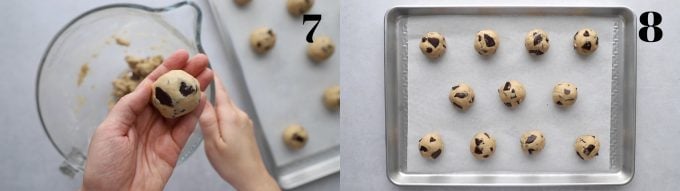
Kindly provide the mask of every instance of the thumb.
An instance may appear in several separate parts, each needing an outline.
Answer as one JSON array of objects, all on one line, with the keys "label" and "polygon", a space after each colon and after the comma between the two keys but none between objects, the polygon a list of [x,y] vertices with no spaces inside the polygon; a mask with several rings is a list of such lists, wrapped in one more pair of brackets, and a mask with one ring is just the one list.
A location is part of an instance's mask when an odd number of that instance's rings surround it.
[{"label": "thumb", "polygon": [[219,128],[219,123],[215,110],[211,102],[206,102],[204,109],[203,107],[203,112],[199,119],[199,124],[201,128],[203,135],[206,140],[206,142],[210,142],[221,141],[221,136]]}]

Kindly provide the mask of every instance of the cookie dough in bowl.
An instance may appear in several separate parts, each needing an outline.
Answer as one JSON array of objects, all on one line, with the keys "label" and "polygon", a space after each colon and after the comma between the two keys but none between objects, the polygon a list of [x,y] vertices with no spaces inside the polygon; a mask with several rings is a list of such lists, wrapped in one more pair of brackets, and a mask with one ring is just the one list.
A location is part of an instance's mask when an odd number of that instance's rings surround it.
[{"label": "cookie dough in bowl", "polygon": [[419,139],[418,143],[419,150],[422,157],[430,159],[436,159],[440,156],[443,151],[443,141],[439,135],[440,134],[434,133],[428,133],[420,139]]},{"label": "cookie dough in bowl", "polygon": [[486,132],[478,132],[480,133],[475,134],[473,138],[470,142],[469,148],[471,153],[476,159],[483,160],[488,158],[494,154],[496,145],[496,140]]},{"label": "cookie dough in bowl", "polygon": [[421,39],[419,46],[421,50],[428,58],[433,59],[434,59],[438,58],[446,52],[446,42],[445,37],[441,34],[437,32],[427,32]]},{"label": "cookie dough in bowl", "polygon": [[173,70],[166,73],[159,77],[154,83],[152,87],[152,104],[161,114],[164,118],[177,118],[193,111],[198,105],[200,101],[200,85],[198,80],[183,70]]}]

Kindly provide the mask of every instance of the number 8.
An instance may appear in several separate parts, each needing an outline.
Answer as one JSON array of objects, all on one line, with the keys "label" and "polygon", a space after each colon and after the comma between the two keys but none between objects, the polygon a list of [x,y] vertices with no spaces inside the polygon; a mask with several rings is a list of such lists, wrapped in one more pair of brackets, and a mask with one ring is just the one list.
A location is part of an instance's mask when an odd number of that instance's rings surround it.
[{"label": "number 8", "polygon": [[[646,42],[657,42],[657,41],[661,40],[663,33],[661,29],[662,28],[656,27],[661,23],[662,19],[662,18],[660,14],[656,12],[650,11],[646,12],[645,12],[640,15],[640,20],[641,24],[645,27],[640,28],[639,33],[639,35],[640,39]],[[653,29],[654,39],[650,40],[648,38],[648,31],[649,27]],[[648,22],[649,13],[653,15],[652,25],[651,23],[651,26]]]}]

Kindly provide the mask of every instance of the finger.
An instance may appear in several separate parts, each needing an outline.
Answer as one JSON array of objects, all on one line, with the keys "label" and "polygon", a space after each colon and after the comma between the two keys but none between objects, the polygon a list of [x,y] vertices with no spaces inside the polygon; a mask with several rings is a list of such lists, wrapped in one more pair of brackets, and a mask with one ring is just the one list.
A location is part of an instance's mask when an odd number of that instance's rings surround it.
[{"label": "finger", "polygon": [[171,132],[173,140],[180,146],[180,149],[183,148],[187,140],[194,130],[197,122],[198,122],[199,118],[203,111],[206,103],[206,98],[205,94],[201,93],[201,96],[199,104],[192,112],[180,118]]},{"label": "finger", "polygon": [[125,134],[133,124],[137,116],[139,116],[148,106],[149,100],[151,96],[151,88],[150,90],[151,82],[147,79],[142,81],[134,91],[124,96],[116,103],[107,116],[106,121],[111,122],[123,125],[112,125],[112,127],[120,127],[115,131],[124,134]]},{"label": "finger", "polygon": [[215,111],[211,103],[207,101],[203,111],[199,119],[199,124],[201,128],[203,135],[206,140],[206,142],[213,142],[218,140],[221,141],[221,136],[219,132],[219,122]]},{"label": "finger", "polygon": [[149,80],[154,81],[163,74],[164,74],[172,70],[182,69],[187,65],[187,61],[189,56],[188,52],[186,50],[180,49],[173,53],[166,59],[164,60],[162,64],[152,71],[146,78],[151,79]]},{"label": "finger", "polygon": [[214,73],[210,68],[203,70],[203,72],[199,74],[196,78],[199,82],[201,91],[205,91],[205,90],[209,84],[213,81],[214,77]]},{"label": "finger", "polygon": [[214,75],[215,79],[215,83],[216,87],[215,88],[216,92],[215,94],[216,98],[215,99],[218,110],[220,109],[224,109],[225,107],[229,107],[233,106],[233,102],[232,102],[227,90],[226,89],[223,85],[222,82],[218,76],[219,75]]},{"label": "finger", "polygon": [[191,58],[187,61],[187,65],[183,69],[188,73],[193,76],[197,76],[206,69],[207,69],[208,63],[208,57],[203,54],[197,54]]}]

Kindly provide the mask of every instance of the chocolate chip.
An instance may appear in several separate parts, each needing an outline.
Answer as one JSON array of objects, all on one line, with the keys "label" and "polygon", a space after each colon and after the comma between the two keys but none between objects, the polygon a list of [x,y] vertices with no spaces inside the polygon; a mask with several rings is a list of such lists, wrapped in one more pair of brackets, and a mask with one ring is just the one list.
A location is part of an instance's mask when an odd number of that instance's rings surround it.
[{"label": "chocolate chip", "polygon": [[596,37],[596,41],[595,44],[598,45],[599,45],[599,37]]},{"label": "chocolate chip", "polygon": [[562,105],[564,104],[560,101],[557,101],[556,104],[558,105]]},{"label": "chocolate chip", "polygon": [[593,138],[597,138],[595,136],[591,136]]},{"label": "chocolate chip", "polygon": [[454,106],[458,107],[459,109],[463,109],[462,106],[461,106],[454,102],[452,102]]},{"label": "chocolate chip", "polygon": [[169,94],[168,94],[159,87],[156,87],[155,90],[155,96],[158,101],[159,99],[160,104],[165,105],[171,107],[173,107],[173,103],[172,99]]},{"label": "chocolate chip", "polygon": [[426,52],[429,53],[431,53],[433,51],[432,48],[428,47],[427,49],[426,47]]},{"label": "chocolate chip", "polygon": [[470,101],[470,103],[473,103],[475,99],[475,97],[473,96]]},{"label": "chocolate chip", "polygon": [[536,36],[538,33],[537,32],[533,32],[532,36]]},{"label": "chocolate chip", "polygon": [[585,30],[585,32],[583,34],[584,37],[586,37],[590,36],[590,34],[588,30]]},{"label": "chocolate chip", "polygon": [[305,142],[305,138],[301,136],[296,133],[294,134],[293,135],[293,140],[294,140],[301,143]]},{"label": "chocolate chip", "polygon": [[478,147],[475,147],[474,152],[474,153],[479,154],[483,154],[482,150]]},{"label": "chocolate chip", "polygon": [[429,139],[430,142],[434,142],[437,140],[433,137],[430,137],[430,141]]},{"label": "chocolate chip", "polygon": [[519,99],[517,102],[516,100],[517,105],[521,104],[520,103]]},{"label": "chocolate chip", "polygon": [[578,33],[578,31],[574,34],[573,39],[576,40],[576,37]]},{"label": "chocolate chip", "polygon": [[565,95],[569,95],[571,91],[568,89],[564,89],[563,91]]},{"label": "chocolate chip", "polygon": [[259,42],[257,42],[256,47],[261,47],[261,43]]},{"label": "chocolate chip", "polygon": [[531,156],[532,152],[536,151],[533,149],[528,149],[528,152]]},{"label": "chocolate chip", "polygon": [[421,41],[424,42],[428,39],[426,37],[422,37]]},{"label": "chocolate chip", "polygon": [[484,34],[484,38],[486,45],[490,47],[495,46],[495,40],[493,38],[486,34]]},{"label": "chocolate chip", "polygon": [[589,41],[587,42],[585,42],[584,46],[583,44],[581,48],[585,49],[586,50],[591,50],[591,42]]},{"label": "chocolate chip", "polygon": [[419,150],[422,152],[427,152],[428,150],[426,147],[422,146],[421,145]]},{"label": "chocolate chip", "polygon": [[512,88],[511,93],[515,93],[515,89],[513,89]]},{"label": "chocolate chip", "polygon": [[539,43],[543,40],[542,36],[538,35],[539,36],[535,36],[533,41],[533,45],[535,46],[539,44],[541,44]]},{"label": "chocolate chip", "polygon": [[482,140],[477,138],[473,139],[475,140],[475,144],[478,146],[484,141]]},{"label": "chocolate chip", "polygon": [[267,33],[272,36],[274,36],[273,32],[270,28],[270,31],[269,29]]},{"label": "chocolate chip", "polygon": [[430,42],[429,43],[433,45],[433,47],[437,47],[439,44],[439,39],[435,38],[428,38],[426,39]]},{"label": "chocolate chip", "polygon": [[442,152],[441,149],[438,149],[438,150],[432,153],[431,156],[433,159],[439,158],[437,157],[440,156],[441,152]]},{"label": "chocolate chip", "polygon": [[488,155],[484,155],[483,158],[488,158],[490,156]]},{"label": "chocolate chip", "polygon": [[492,147],[490,147],[490,151],[492,151],[493,153],[494,149],[493,147]]},{"label": "chocolate chip", "polygon": [[447,48],[445,43],[444,45],[443,43],[443,48]]},{"label": "chocolate chip", "polygon": [[508,81],[507,81],[504,86],[503,90],[505,91],[510,90],[511,86],[511,83]]},{"label": "chocolate chip", "polygon": [[184,82],[181,82],[179,89],[180,93],[185,97],[196,92],[196,88],[195,90],[194,86],[186,86],[188,85]]},{"label": "chocolate chip", "polygon": [[581,160],[586,160],[579,154],[581,153],[576,152],[577,156],[579,156],[579,158],[583,159]]},{"label": "chocolate chip", "polygon": [[511,103],[503,103],[508,107],[512,107]]},{"label": "chocolate chip", "polygon": [[453,86],[452,89],[453,90],[457,89],[459,86],[460,85],[455,85],[457,86]]},{"label": "chocolate chip", "polygon": [[422,140],[422,138],[417,141],[419,142],[423,141]]},{"label": "chocolate chip", "polygon": [[595,146],[591,144],[589,144],[583,151],[584,154],[588,155],[592,154],[591,153],[595,148]]},{"label": "chocolate chip", "polygon": [[464,98],[468,96],[468,94],[466,93],[457,93],[453,96],[459,98]]},{"label": "chocolate chip", "polygon": [[485,132],[486,133],[483,133],[486,137],[490,139],[490,138],[489,134]]},{"label": "chocolate chip", "polygon": [[478,41],[482,42],[481,41],[481,36],[480,35],[476,36],[478,37]]},{"label": "chocolate chip", "polygon": [[540,55],[544,54],[542,51],[538,50],[529,50],[529,53],[534,53],[532,54]]},{"label": "chocolate chip", "polygon": [[525,144],[530,144],[534,142],[537,137],[538,136],[532,135],[530,135],[525,142]]}]

